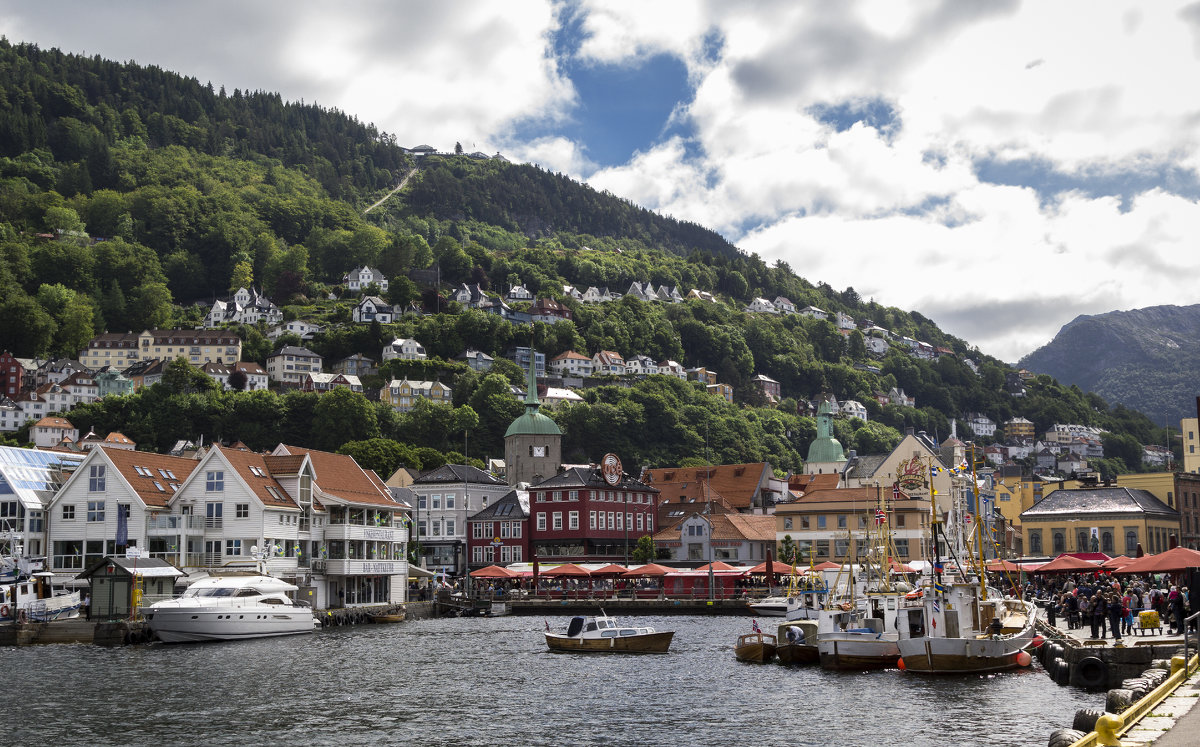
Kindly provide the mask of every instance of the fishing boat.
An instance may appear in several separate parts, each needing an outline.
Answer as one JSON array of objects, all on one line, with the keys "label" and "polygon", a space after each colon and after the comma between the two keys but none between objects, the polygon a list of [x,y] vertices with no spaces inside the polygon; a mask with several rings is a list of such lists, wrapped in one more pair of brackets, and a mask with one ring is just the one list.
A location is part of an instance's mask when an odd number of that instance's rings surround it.
[{"label": "fishing boat", "polygon": [[772,617],[784,617],[789,620],[816,620],[819,611],[824,605],[828,591],[826,585],[817,573],[810,570],[802,573],[793,572],[791,576],[787,595],[767,597],[748,604],[749,608],[758,615]]},{"label": "fishing boat", "polygon": [[966,495],[966,480],[968,476],[975,508],[975,517],[979,517],[978,488],[974,475],[973,454],[970,473],[955,482],[947,524],[952,528],[948,534],[939,517],[935,502],[932,526],[935,558],[931,577],[926,579],[921,607],[910,611],[900,627],[911,634],[899,642],[900,668],[912,672],[943,674],[996,672],[1028,666],[1032,658],[1025,649],[1032,644],[1038,612],[1034,602],[1005,597],[985,584],[982,532],[979,521],[975,521],[975,538],[979,556],[976,568],[959,561],[951,567],[941,562],[942,542],[955,560],[966,557],[965,519],[961,519],[961,504]]},{"label": "fishing boat", "polygon": [[776,656],[777,640],[775,635],[761,632],[755,625],[755,631],[739,636],[734,650],[735,656],[739,661],[751,663],[768,663]]},{"label": "fishing boat", "polygon": [[557,633],[550,631],[548,622],[546,628],[545,639],[550,651],[585,653],[667,653],[673,636],[673,631],[659,632],[648,626],[623,626],[602,611],[598,616],[577,616],[572,618],[565,633]]},{"label": "fishing boat", "polygon": [[817,622],[808,620],[781,623],[778,628],[777,637],[776,656],[781,664],[789,665],[794,664],[814,664],[819,662],[819,654],[817,644]]},{"label": "fishing boat", "polygon": [[51,585],[53,574],[49,572],[37,572],[9,583],[0,584],[0,620],[46,622],[79,617],[81,606],[81,597],[78,591],[54,590]]},{"label": "fishing boat", "polygon": [[270,576],[254,574],[214,576],[200,580],[190,585],[181,597],[155,603],[148,608],[145,615],[148,625],[161,641],[171,643],[245,639],[311,633],[317,623],[310,607],[296,604],[288,595],[299,587]]}]

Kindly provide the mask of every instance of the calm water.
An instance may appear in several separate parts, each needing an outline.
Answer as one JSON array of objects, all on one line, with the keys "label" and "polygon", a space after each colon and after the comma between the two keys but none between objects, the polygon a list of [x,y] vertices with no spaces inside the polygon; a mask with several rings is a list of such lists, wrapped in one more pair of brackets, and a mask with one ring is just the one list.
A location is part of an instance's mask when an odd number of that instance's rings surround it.
[{"label": "calm water", "polygon": [[[750,629],[748,617],[681,617],[637,618],[657,628],[677,631],[670,654],[663,656],[594,656],[548,653],[542,637],[543,617],[508,617],[492,619],[446,619],[324,630],[310,636],[210,644],[113,648],[73,645],[0,649],[9,708],[0,728],[0,744],[108,745],[113,744],[392,744],[615,745],[686,744],[815,745],[1045,745],[1052,729],[1069,726],[1077,708],[1102,708],[1104,696],[1056,686],[1037,668],[996,676],[928,678],[891,671],[856,674],[737,663],[731,652],[737,635]],[[565,627],[566,618],[549,618],[552,627]]]}]

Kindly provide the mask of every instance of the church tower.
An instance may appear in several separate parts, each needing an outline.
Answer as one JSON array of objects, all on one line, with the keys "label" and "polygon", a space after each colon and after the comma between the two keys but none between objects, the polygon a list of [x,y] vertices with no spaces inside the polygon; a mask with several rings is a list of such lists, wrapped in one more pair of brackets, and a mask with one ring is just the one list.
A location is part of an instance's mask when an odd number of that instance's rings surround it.
[{"label": "church tower", "polygon": [[525,404],[525,412],[510,425],[505,434],[505,460],[507,484],[514,486],[520,483],[536,484],[557,474],[561,461],[562,432],[551,418],[539,412],[540,404],[537,394],[534,351],[531,347]]},{"label": "church tower", "polygon": [[833,414],[829,400],[824,398],[818,406],[817,417],[817,437],[812,441],[804,467],[805,474],[840,473],[847,460],[840,443],[833,435]]}]

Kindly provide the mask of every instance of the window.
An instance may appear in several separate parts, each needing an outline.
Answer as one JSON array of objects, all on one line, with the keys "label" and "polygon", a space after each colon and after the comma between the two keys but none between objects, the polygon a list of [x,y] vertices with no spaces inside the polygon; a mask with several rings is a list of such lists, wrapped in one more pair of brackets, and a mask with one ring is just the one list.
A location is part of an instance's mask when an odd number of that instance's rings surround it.
[{"label": "window", "polygon": [[235,504],[235,514],[236,518],[241,519],[249,518],[249,504],[244,503]]},{"label": "window", "polygon": [[225,555],[230,556],[242,556],[242,541],[239,539],[227,539],[225,545]]},{"label": "window", "polygon": [[829,558],[829,540],[816,540],[816,558]]},{"label": "window", "polygon": [[793,519],[790,517],[788,517],[783,520],[784,525],[784,529],[787,530],[793,529]]},{"label": "window", "polygon": [[894,542],[897,556],[904,558],[909,558],[909,544],[908,539],[895,539]]},{"label": "window", "polygon": [[[505,521],[503,522],[499,522],[500,526],[500,531],[499,536],[502,538],[507,538],[511,537],[511,522]],[[490,528],[490,522],[489,524],[489,530]]]},{"label": "window", "polygon": [[91,465],[89,472],[89,492],[104,492],[106,488],[106,465]]},{"label": "window", "polygon": [[539,512],[537,515],[537,521],[536,525],[538,531],[546,531],[546,514],[543,512]]},{"label": "window", "polygon": [[897,527],[905,527],[905,515],[901,513],[897,513],[894,515],[895,525]]},{"label": "window", "polygon": [[517,521],[512,522],[512,538],[520,538],[522,535],[522,522]]},{"label": "window", "polygon": [[844,539],[835,539],[834,552],[837,557],[844,557],[848,555],[848,540]]},{"label": "window", "polygon": [[422,510],[427,509],[427,497],[422,495],[418,497],[418,508]]},{"label": "window", "polygon": [[1090,551],[1090,545],[1087,531],[1079,531],[1077,534],[1077,543],[1076,550],[1079,552],[1085,552]]},{"label": "window", "polygon": [[1065,552],[1065,534],[1061,531],[1055,531],[1053,534],[1053,552],[1057,554]]},{"label": "window", "polygon": [[445,509],[455,509],[455,494],[447,494],[445,497]]},{"label": "window", "polygon": [[431,496],[431,509],[441,509],[441,494],[436,494]]},{"label": "window", "polygon": [[62,520],[75,520],[75,505],[62,505]]},{"label": "window", "polygon": [[637,514],[637,531],[642,532],[644,523],[644,518],[642,514]]},{"label": "window", "polygon": [[446,536],[455,536],[455,519],[445,519],[445,532]]},{"label": "window", "polygon": [[589,529],[593,531],[597,529],[597,511],[589,511]]},{"label": "window", "polygon": [[826,516],[821,515],[817,517],[817,529],[826,529]]},{"label": "window", "polygon": [[847,515],[837,515],[837,528],[847,528]]},{"label": "window", "polygon": [[553,512],[552,517],[552,528],[555,530],[561,530],[563,525],[562,524],[562,512]]},{"label": "window", "polygon": [[1113,537],[1112,532],[1106,530],[1101,533],[1101,551],[1107,553],[1113,552]]},{"label": "window", "polygon": [[1030,541],[1029,554],[1034,555],[1040,555],[1042,552],[1042,539],[1040,530],[1036,530],[1030,532]]},{"label": "window", "polygon": [[570,511],[568,515],[568,529],[573,530],[579,530],[579,511]]},{"label": "window", "polygon": [[223,527],[223,503],[214,502],[206,503],[206,522],[205,526],[208,528],[219,528]]},{"label": "window", "polygon": [[105,522],[105,501],[88,501],[87,510],[87,522]]},{"label": "window", "polygon": [[579,490],[570,490],[568,494],[568,501],[579,501]]},{"label": "window", "polygon": [[483,546],[474,546],[472,549],[472,562],[480,565],[483,561]]},{"label": "window", "polygon": [[215,471],[206,471],[206,492],[223,492],[224,488],[224,474],[222,470]]},{"label": "window", "polygon": [[624,515],[618,511],[616,514],[617,523],[616,528],[619,532],[624,530]]},{"label": "window", "polygon": [[1128,529],[1125,534],[1126,553],[1136,553],[1137,546],[1138,542],[1136,530]]}]

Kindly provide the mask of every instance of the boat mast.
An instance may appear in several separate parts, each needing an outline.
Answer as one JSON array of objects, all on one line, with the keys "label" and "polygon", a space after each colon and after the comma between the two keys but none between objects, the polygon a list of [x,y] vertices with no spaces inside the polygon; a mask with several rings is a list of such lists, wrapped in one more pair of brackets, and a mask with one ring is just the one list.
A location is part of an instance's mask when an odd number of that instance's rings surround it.
[{"label": "boat mast", "polygon": [[982,529],[983,518],[981,510],[974,449],[974,441],[970,446],[970,472],[976,524],[976,541],[979,558],[980,598],[982,602],[987,600],[987,588],[985,572],[985,564]]},{"label": "boat mast", "polygon": [[933,457],[928,457],[927,472],[930,495],[932,517],[931,524],[931,532],[933,543],[933,566],[935,583],[934,588],[935,593],[942,588],[941,551],[941,527],[940,512],[938,506],[936,489],[933,480],[932,461]]}]

